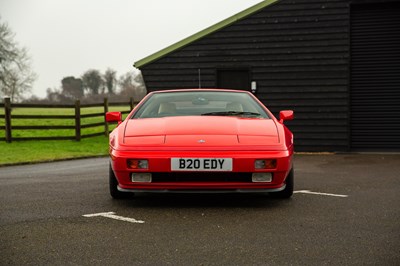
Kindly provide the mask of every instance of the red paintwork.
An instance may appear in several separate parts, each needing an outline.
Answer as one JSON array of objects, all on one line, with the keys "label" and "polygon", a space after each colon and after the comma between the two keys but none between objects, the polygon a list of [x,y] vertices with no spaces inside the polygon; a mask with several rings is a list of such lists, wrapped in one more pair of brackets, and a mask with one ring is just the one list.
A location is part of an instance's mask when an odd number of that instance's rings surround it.
[{"label": "red paintwork", "polygon": [[106,115],[105,120],[110,123],[111,122],[121,122],[122,120],[122,116],[121,112],[107,112]]},{"label": "red paintwork", "polygon": [[293,120],[294,118],[294,112],[291,110],[284,110],[280,111],[280,123],[284,123],[282,122],[288,120]]},{"label": "red paintwork", "polygon": [[[250,119],[234,117],[224,117],[188,116],[183,117],[173,117],[132,120],[127,121],[124,140],[125,144],[136,145],[140,146],[145,145],[151,145],[155,144],[160,145],[185,147],[196,142],[200,138],[206,138],[206,143],[202,144],[201,147],[218,146],[229,147],[260,143],[264,142],[279,143],[276,126],[274,121],[269,119],[261,122],[257,119]],[[257,135],[253,134],[257,131]]]},{"label": "red paintwork", "polygon": [[[130,119],[139,107],[153,92],[144,99],[110,135],[110,148],[111,164],[120,188],[135,190],[186,190],[191,189],[212,190],[235,189],[275,189],[284,186],[286,177],[293,166],[293,135],[282,121],[293,119],[293,111],[282,111],[279,121],[265,108],[271,119],[259,119],[235,117],[207,116],[186,116],[140,119]],[[233,158],[233,172],[273,172],[273,181],[269,183],[209,183],[205,182],[153,183],[132,183],[129,176],[133,172],[171,172],[171,161],[172,157],[205,158]],[[260,170],[254,168],[254,159],[267,159],[270,158],[277,159],[277,169]],[[149,163],[149,169],[141,170],[128,170],[126,160],[129,159],[147,159]],[[198,143],[198,139],[205,139],[206,143]],[[263,106],[250,92],[249,94],[253,97]],[[116,117],[115,113],[112,117]]]}]

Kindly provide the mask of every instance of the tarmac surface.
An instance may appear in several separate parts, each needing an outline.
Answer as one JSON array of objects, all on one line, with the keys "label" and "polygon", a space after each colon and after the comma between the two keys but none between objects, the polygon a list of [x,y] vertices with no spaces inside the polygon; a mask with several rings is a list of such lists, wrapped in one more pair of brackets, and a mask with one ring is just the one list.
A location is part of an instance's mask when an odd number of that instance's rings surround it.
[{"label": "tarmac surface", "polygon": [[400,155],[358,154],[337,154],[333,155],[295,155],[295,193],[290,200],[280,200],[257,194],[141,194],[126,200],[112,200],[108,193],[108,158],[99,158],[30,165],[0,167],[0,265],[234,265],[400,265]]}]

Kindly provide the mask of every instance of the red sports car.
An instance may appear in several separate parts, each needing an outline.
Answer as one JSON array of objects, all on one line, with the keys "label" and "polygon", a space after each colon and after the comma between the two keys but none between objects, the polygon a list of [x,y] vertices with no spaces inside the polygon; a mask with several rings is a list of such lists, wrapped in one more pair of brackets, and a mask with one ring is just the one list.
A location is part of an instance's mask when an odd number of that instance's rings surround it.
[{"label": "red sports car", "polygon": [[123,198],[130,192],[209,192],[218,193],[241,192],[269,192],[278,198],[290,198],[293,193],[294,174],[293,169],[293,135],[282,122],[293,119],[293,110],[280,111],[280,120],[276,119],[268,109],[254,96],[249,92],[245,91],[214,89],[184,89],[152,92],[145,97],[123,121],[119,112],[110,112],[106,114],[106,122],[118,122],[119,124],[110,134],[110,162],[109,179],[110,193],[113,198]]}]

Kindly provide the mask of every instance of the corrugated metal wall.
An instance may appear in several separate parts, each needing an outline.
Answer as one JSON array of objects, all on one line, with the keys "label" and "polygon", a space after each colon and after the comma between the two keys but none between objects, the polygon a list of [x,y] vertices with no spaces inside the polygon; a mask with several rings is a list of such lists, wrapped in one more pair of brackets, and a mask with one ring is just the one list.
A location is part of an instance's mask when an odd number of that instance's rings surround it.
[{"label": "corrugated metal wall", "polygon": [[400,2],[382,4],[358,5],[352,6],[351,33],[352,38],[351,49],[352,57],[351,72],[351,150],[371,151],[375,150],[384,151],[400,151]]}]

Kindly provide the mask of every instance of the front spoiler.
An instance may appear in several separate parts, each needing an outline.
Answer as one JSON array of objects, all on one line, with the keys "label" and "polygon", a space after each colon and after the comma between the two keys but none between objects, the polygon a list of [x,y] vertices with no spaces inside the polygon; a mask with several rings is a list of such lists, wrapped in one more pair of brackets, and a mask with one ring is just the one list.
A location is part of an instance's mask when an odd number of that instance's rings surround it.
[{"label": "front spoiler", "polygon": [[277,192],[281,191],[285,189],[286,185],[283,185],[283,186],[279,188],[267,189],[229,189],[217,190],[219,189],[214,190],[210,189],[211,190],[195,189],[190,190],[184,189],[162,189],[156,190],[142,189],[125,189],[118,186],[118,190],[122,192],[129,192],[133,193],[137,192],[142,193],[142,192],[155,193],[206,193],[211,194],[232,193],[260,193]]}]

